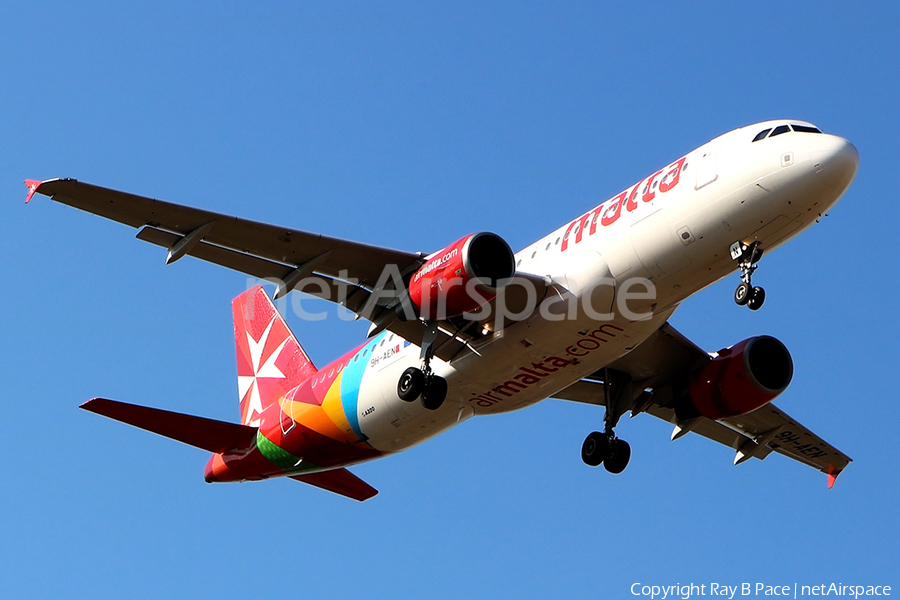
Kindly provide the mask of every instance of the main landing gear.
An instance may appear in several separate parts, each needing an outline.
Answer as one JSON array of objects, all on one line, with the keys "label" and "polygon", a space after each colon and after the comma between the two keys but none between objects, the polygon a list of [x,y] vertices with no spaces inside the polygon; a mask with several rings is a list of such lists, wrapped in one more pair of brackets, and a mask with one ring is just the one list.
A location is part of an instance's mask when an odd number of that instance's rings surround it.
[{"label": "main landing gear", "polygon": [[610,370],[606,369],[604,373],[604,390],[606,402],[606,411],[604,419],[604,432],[592,432],[586,438],[582,447],[582,459],[587,465],[595,467],[602,463],[607,471],[614,474],[620,474],[627,466],[631,456],[630,444],[616,437],[614,430],[620,416],[629,408],[623,404],[628,400],[633,404],[630,381],[625,381],[613,383],[610,377]]},{"label": "main landing gear", "polygon": [[617,438],[613,432],[592,432],[585,440],[582,447],[582,459],[588,466],[598,466],[602,463],[607,471],[614,474],[619,474],[627,467],[631,454],[630,445],[623,440]]},{"label": "main landing gear", "polygon": [[739,260],[739,267],[741,271],[741,282],[734,292],[734,302],[741,306],[745,305],[752,310],[759,310],[765,301],[765,290],[761,287],[753,287],[751,281],[752,274],[758,268],[757,264],[763,253],[757,240],[748,245],[741,242],[735,242],[730,249],[732,259]]},{"label": "main landing gear", "polygon": [[412,402],[421,396],[422,403],[425,408],[431,410],[436,410],[442,405],[446,397],[448,389],[446,380],[432,373],[427,364],[424,370],[414,367],[407,368],[400,377],[397,387],[398,396],[404,401]]},{"label": "main landing gear", "polygon": [[424,407],[429,410],[437,410],[443,403],[447,395],[448,387],[445,379],[433,373],[430,366],[430,361],[433,356],[433,346],[437,331],[436,325],[432,325],[424,336],[420,358],[424,361],[421,369],[414,367],[407,368],[402,374],[397,384],[397,394],[403,401],[412,402],[420,397]]}]

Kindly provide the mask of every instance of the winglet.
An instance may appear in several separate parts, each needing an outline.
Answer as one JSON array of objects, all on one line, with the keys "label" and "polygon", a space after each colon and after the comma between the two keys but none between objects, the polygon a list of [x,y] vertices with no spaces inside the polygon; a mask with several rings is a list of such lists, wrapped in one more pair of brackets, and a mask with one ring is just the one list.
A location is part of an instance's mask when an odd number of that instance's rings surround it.
[{"label": "winglet", "polygon": [[28,191],[25,203],[28,204],[31,200],[34,194],[38,189],[42,183],[41,181],[33,180],[25,180],[25,185],[28,186]]},{"label": "winglet", "polygon": [[840,472],[836,472],[838,473],[828,473],[828,486],[830,490],[833,486]]}]

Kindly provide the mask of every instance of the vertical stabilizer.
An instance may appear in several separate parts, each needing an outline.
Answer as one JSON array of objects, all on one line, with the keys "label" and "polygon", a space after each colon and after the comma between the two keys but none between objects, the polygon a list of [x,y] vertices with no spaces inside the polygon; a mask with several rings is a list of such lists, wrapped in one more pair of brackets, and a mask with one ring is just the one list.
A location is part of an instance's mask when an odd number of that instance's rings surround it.
[{"label": "vertical stabilizer", "polygon": [[243,425],[258,426],[259,416],[265,408],[282,398],[286,393],[316,373],[316,369],[261,286],[256,286],[233,299],[233,311],[241,421]]}]

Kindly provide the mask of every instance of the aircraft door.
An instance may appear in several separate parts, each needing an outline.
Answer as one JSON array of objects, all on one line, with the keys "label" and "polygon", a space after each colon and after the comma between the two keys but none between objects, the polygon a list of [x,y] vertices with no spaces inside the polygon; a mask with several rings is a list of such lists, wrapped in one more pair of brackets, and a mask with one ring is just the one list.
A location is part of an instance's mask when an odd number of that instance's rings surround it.
[{"label": "aircraft door", "polygon": [[714,139],[703,146],[696,151],[696,160],[694,161],[696,177],[694,189],[698,190],[713,182],[718,178],[717,165],[717,158],[720,150],[727,138],[729,134],[725,134]]}]

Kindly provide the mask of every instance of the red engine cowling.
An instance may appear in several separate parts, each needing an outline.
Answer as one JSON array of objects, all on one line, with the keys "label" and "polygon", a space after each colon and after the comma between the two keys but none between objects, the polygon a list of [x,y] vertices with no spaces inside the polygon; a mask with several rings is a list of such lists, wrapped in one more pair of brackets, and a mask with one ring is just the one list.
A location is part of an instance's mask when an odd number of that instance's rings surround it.
[{"label": "red engine cowling", "polygon": [[419,316],[427,320],[441,320],[477,310],[496,296],[498,281],[512,277],[515,273],[515,259],[510,247],[502,238],[492,233],[475,233],[467,236],[431,256],[423,266],[412,275],[409,284],[409,297]]},{"label": "red engine cowling", "polygon": [[705,417],[715,420],[746,414],[768,403],[780,394],[790,383],[793,373],[792,359],[784,344],[769,335],[750,338],[722,351],[702,369],[692,376],[689,383],[689,397],[696,410]]}]

